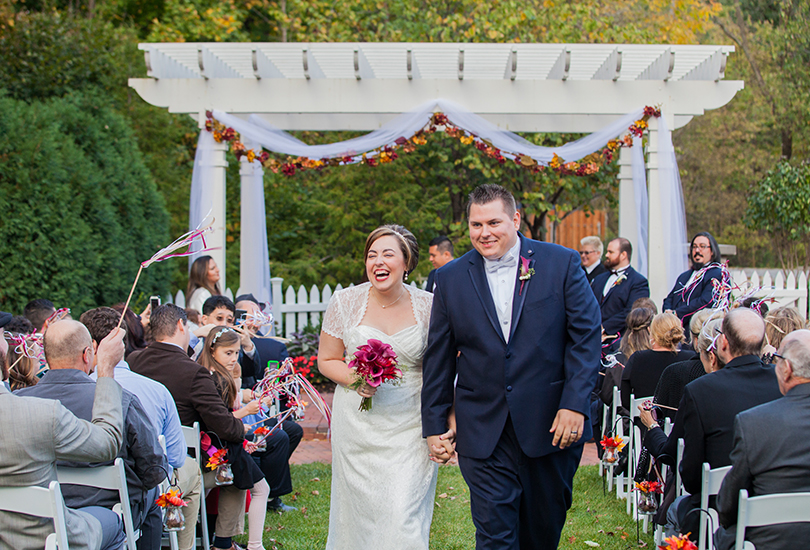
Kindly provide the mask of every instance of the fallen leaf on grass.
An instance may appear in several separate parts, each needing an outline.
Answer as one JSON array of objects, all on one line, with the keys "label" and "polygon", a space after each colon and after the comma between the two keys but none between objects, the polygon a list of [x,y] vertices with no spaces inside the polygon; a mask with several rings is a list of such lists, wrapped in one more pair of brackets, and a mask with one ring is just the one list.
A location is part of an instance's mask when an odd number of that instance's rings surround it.
[{"label": "fallen leaf on grass", "polygon": [[315,490],[311,491],[312,494],[316,496],[317,496],[321,493],[318,492],[320,491]]},{"label": "fallen leaf on grass", "polygon": [[444,499],[448,497],[448,495],[447,493],[443,493],[439,495],[438,494],[438,498],[440,498]]},{"label": "fallen leaf on grass", "polygon": [[587,540],[583,542],[590,547],[598,547],[601,545],[598,543],[593,541],[589,541]]},{"label": "fallen leaf on grass", "polygon": [[575,542],[576,541],[576,537],[575,536],[571,536],[568,538],[568,542],[571,543]]},{"label": "fallen leaf on grass", "polygon": [[458,497],[454,496],[451,496],[450,499],[451,501],[456,499]]},{"label": "fallen leaf on grass", "polygon": [[321,481],[320,478],[316,477],[309,480],[312,482],[319,482]]}]

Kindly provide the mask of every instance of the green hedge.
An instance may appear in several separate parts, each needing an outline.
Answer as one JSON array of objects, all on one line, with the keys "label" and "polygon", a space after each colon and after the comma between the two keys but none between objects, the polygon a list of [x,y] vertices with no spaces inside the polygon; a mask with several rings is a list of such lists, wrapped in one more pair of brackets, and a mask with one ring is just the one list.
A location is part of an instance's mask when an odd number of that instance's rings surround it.
[{"label": "green hedge", "polygon": [[[85,309],[124,301],[140,263],[170,241],[166,206],[146,166],[127,120],[113,110],[104,96],[91,90],[60,98],[29,103],[11,98],[4,92],[0,92],[0,205],[0,310],[19,312],[29,299],[47,297],[59,307],[71,307],[76,315]],[[166,264],[155,264],[140,279],[138,295],[142,297],[169,289],[171,268]]]}]

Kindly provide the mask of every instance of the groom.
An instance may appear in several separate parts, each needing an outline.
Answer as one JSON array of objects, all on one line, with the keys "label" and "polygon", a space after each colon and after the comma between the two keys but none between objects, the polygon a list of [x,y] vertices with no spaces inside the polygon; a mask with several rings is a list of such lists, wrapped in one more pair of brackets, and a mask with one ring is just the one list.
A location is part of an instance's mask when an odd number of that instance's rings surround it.
[{"label": "groom", "polygon": [[438,270],[427,347],[423,363],[422,416],[423,431],[435,460],[446,461],[450,444],[439,437],[447,431],[448,416],[454,404],[457,423],[456,447],[461,471],[470,488],[477,549],[556,549],[571,501],[573,480],[584,444],[593,435],[587,418],[591,391],[595,385],[600,355],[600,311],[575,252],[553,244],[529,240],[518,233],[521,218],[512,195],[500,185],[481,185],[470,194],[468,208],[469,231],[474,250]]}]

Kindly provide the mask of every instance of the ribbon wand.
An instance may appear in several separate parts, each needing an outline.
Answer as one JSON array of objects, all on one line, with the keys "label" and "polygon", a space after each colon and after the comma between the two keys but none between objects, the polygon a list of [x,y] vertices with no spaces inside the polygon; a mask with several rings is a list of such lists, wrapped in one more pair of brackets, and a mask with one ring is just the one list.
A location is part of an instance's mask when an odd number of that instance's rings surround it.
[{"label": "ribbon wand", "polygon": [[[210,216],[210,211],[196,228],[188,232],[177,239],[174,242],[155,253],[150,259],[141,263],[123,310],[125,313],[129,305],[141,273],[145,267],[147,268],[154,263],[160,262],[173,257],[181,257],[217,249],[217,247],[211,248],[206,248],[204,235],[213,231],[213,227],[214,218]],[[202,241],[203,249],[198,251],[190,251],[191,245],[199,239]],[[116,328],[120,328],[124,318],[123,313]],[[185,252],[176,252],[183,247],[189,247]]]}]

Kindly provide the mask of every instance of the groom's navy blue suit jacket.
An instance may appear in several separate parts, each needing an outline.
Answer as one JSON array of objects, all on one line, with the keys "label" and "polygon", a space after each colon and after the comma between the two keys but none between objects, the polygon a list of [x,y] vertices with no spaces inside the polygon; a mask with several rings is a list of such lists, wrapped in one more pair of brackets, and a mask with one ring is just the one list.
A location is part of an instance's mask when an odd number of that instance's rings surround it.
[{"label": "groom's navy blue suit jacket", "polygon": [[[531,457],[538,457],[560,450],[552,445],[550,429],[559,408],[566,408],[589,416],[590,394],[595,385],[600,355],[600,310],[575,252],[560,246],[527,239],[521,236],[521,256],[528,259],[535,273],[521,288],[521,281],[515,281],[510,342],[504,340],[488,284],[481,255],[475,249],[437,270],[427,349],[423,363],[422,416],[424,437],[445,433],[448,412],[455,399],[457,426],[456,450],[463,456],[484,459],[495,449],[509,414],[522,451]],[[591,438],[590,422],[585,421],[582,441]]]},{"label": "groom's navy blue suit jacket", "polygon": [[611,275],[610,271],[597,276],[590,285],[600,305],[603,330],[609,335],[624,334],[626,329],[626,319],[631,310],[633,302],[640,298],[650,298],[648,280],[631,267],[627,267],[625,274],[626,278],[621,283],[613,285],[603,297],[604,286]]}]

